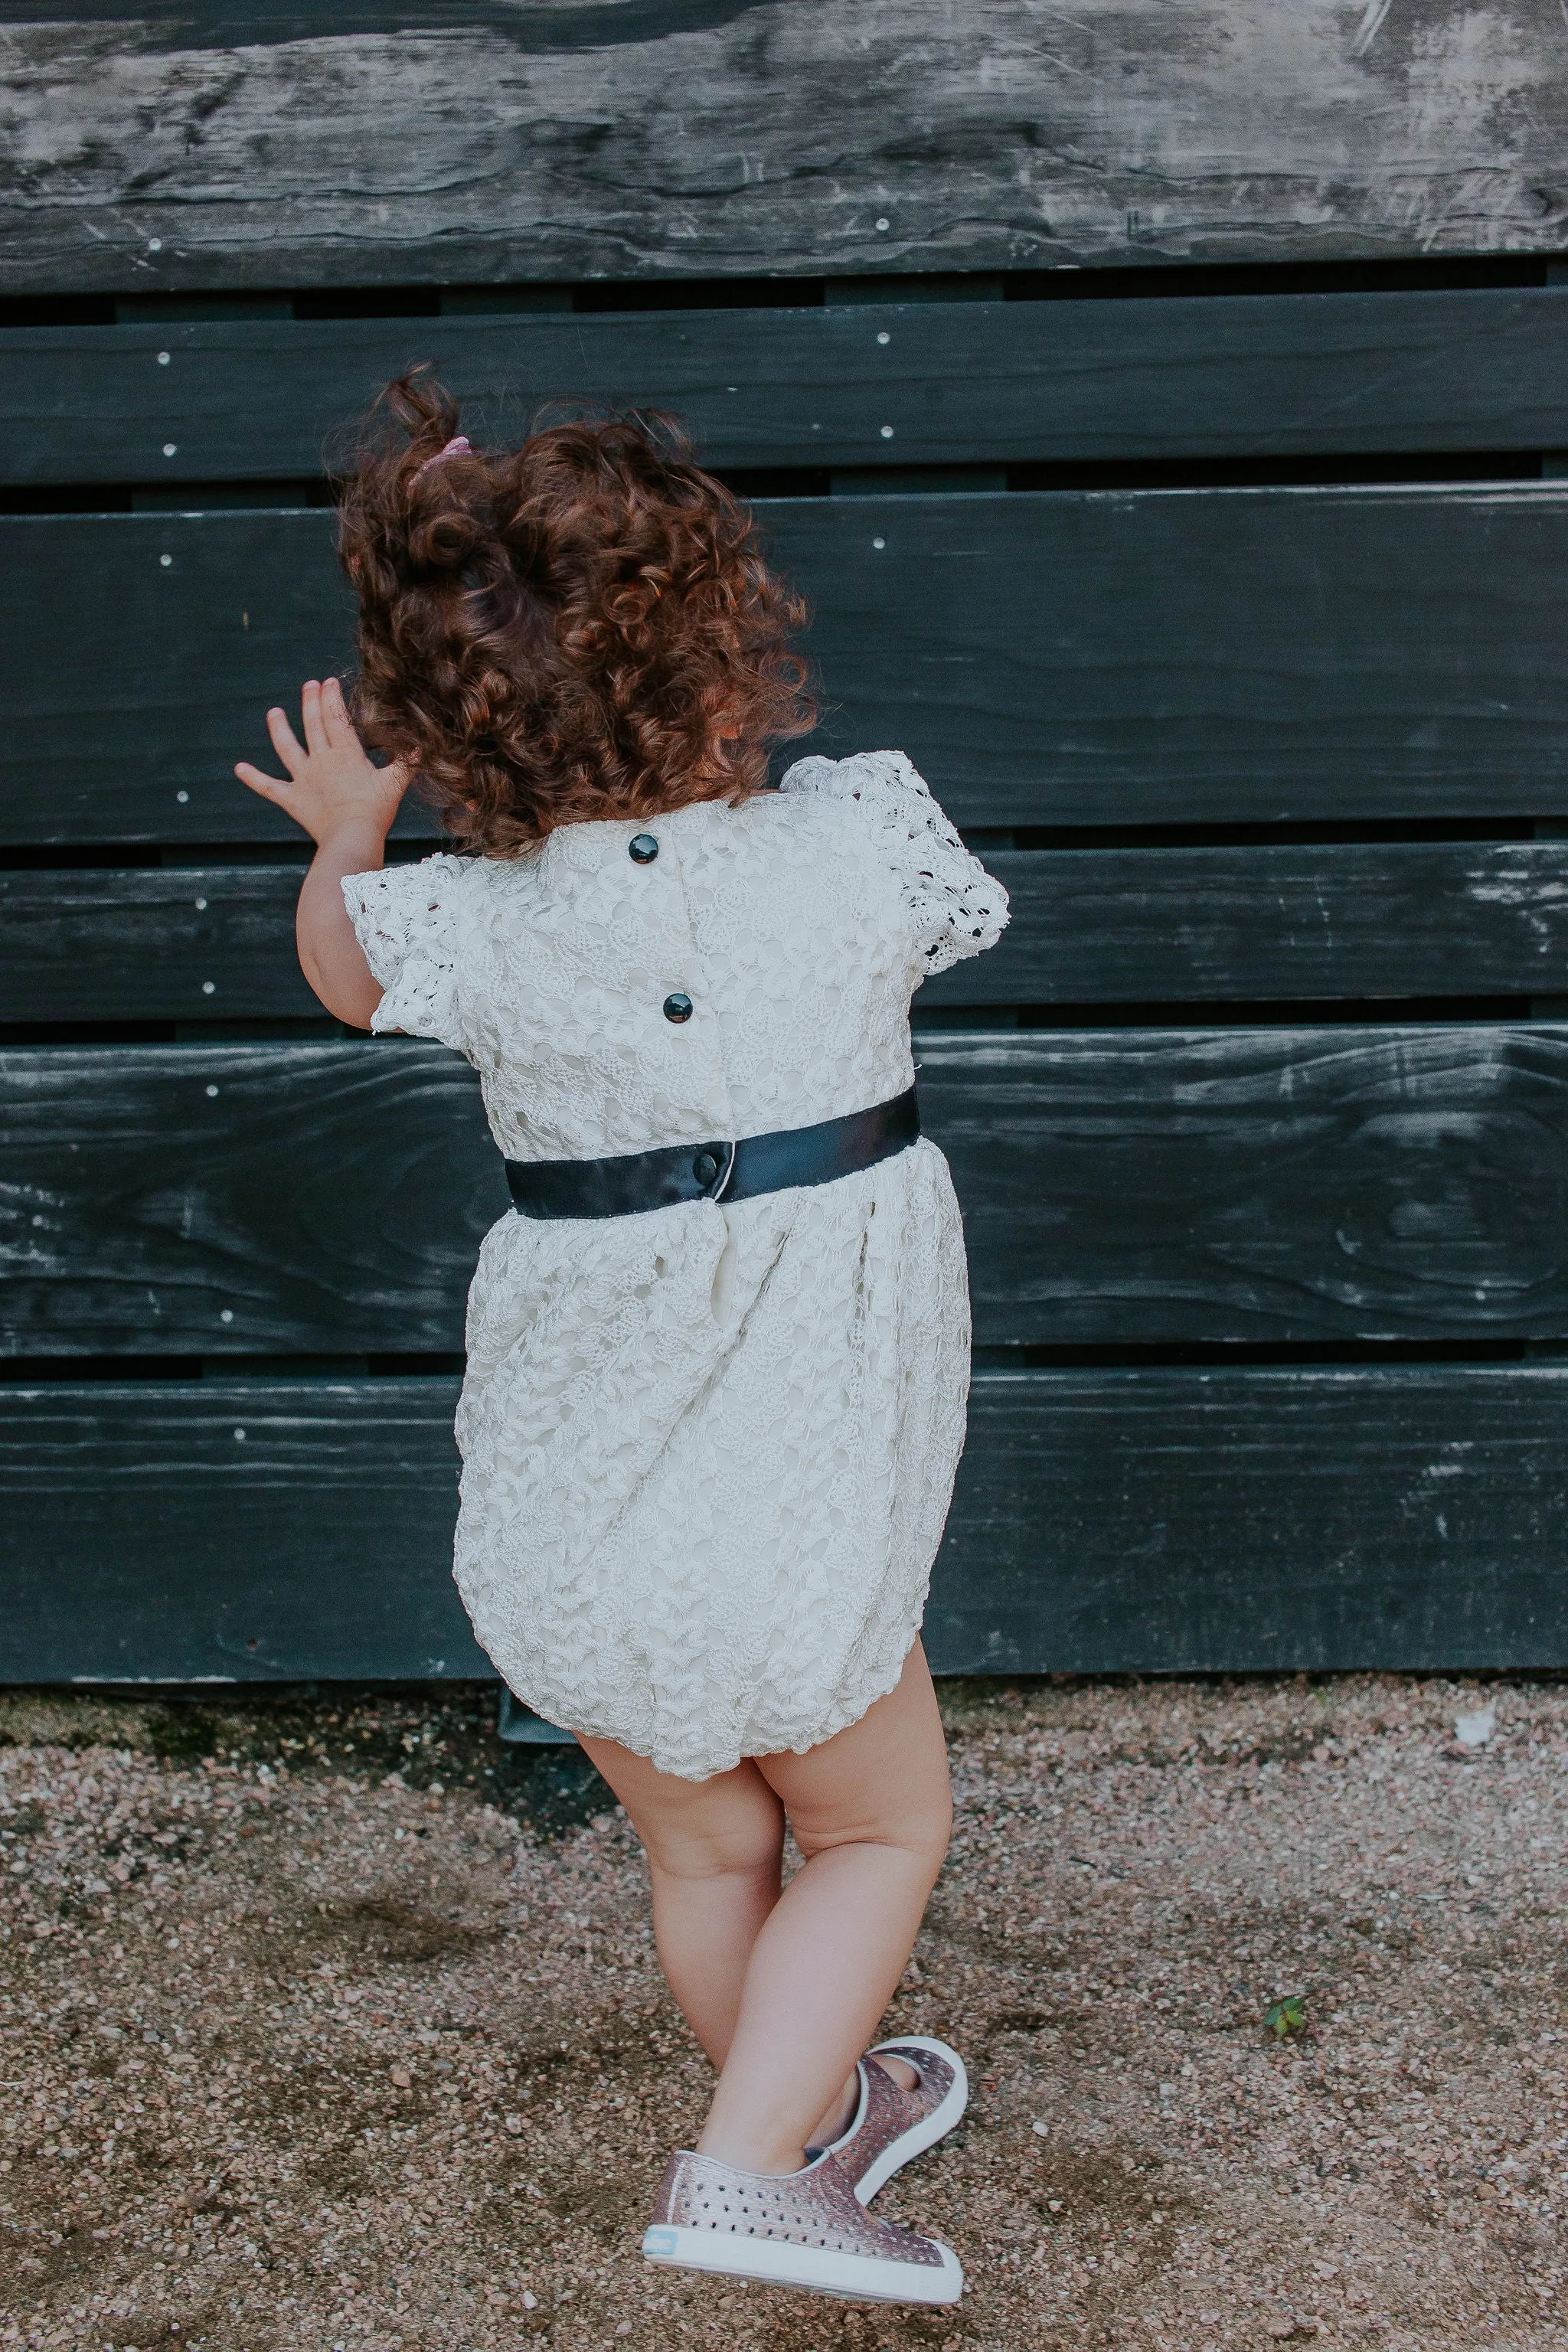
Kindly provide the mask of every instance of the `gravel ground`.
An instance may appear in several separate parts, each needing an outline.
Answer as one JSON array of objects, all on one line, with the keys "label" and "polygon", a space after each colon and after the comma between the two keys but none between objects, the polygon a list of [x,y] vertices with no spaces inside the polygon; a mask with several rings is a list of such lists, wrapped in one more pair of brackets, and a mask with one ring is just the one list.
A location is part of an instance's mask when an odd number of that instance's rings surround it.
[{"label": "gravel ground", "polygon": [[[667,2150],[697,2128],[705,2075],[656,1972],[634,1840],[576,1754],[498,1748],[484,1693],[272,1697],[224,1706],[0,1696],[0,2345],[121,2352],[178,2345],[216,2352],[497,2352],[521,2345],[822,2352],[920,2345],[963,2352],[1359,2342],[1429,2352],[1567,2347],[1562,2217],[1568,2203],[1567,1969],[1560,1932],[1568,1774],[1568,1685],[1350,1677],[1330,1681],[950,1686],[945,1693],[961,1810],[954,1851],[891,2019],[957,2041],[975,2081],[967,2123],[879,2201],[957,2245],[972,2284],[956,2314],[879,2311],[645,2271],[637,2242]],[[1484,1745],[1461,1745],[1455,1722],[1496,1708]],[[1281,2039],[1264,2015],[1288,1995],[1306,1996]]]}]

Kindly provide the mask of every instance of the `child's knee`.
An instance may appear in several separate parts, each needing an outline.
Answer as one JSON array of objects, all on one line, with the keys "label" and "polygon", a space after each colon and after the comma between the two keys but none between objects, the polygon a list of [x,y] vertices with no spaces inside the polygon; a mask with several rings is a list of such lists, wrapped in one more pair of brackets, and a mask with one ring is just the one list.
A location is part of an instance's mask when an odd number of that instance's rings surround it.
[{"label": "child's knee", "polygon": [[942,1866],[951,1839],[952,1822],[952,1807],[950,1794],[945,1790],[913,1812],[906,1840],[910,1851],[924,1863],[932,1882]]},{"label": "child's knee", "polygon": [[802,1853],[806,1859],[830,1849],[851,1844],[881,1846],[902,1853],[921,1865],[932,1881],[942,1867],[951,1838],[952,1813],[951,1797],[945,1786],[910,1802],[832,1822],[792,1820],[792,1828]]},{"label": "child's knee", "polygon": [[777,1874],[783,1852],[784,1822],[782,1808],[766,1801],[728,1805],[707,1815],[699,1808],[690,1814],[639,1824],[652,1871],[672,1879],[753,1878]]}]

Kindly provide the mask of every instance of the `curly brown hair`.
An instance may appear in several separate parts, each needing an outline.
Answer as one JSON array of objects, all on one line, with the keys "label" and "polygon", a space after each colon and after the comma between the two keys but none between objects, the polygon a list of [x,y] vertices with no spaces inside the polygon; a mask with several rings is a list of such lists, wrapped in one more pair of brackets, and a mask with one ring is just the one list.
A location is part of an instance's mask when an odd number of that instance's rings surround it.
[{"label": "curly brown hair", "polygon": [[378,402],[394,428],[366,448],[343,487],[338,547],[361,604],[354,712],[367,743],[410,765],[458,845],[499,857],[523,855],[561,824],[649,816],[701,800],[739,800],[765,787],[771,744],[808,732],[816,719],[804,661],[789,646],[806,609],[767,569],[748,512],[727,488],[696,466],[679,426],[654,412],[544,425],[514,451],[441,453],[459,430],[457,402],[420,369],[393,382]]}]

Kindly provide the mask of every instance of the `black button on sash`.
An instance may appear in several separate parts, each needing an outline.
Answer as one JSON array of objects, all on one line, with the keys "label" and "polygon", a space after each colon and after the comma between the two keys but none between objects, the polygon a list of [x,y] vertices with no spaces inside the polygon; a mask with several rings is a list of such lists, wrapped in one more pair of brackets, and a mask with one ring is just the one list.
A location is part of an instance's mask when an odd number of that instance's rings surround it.
[{"label": "black button on sash", "polygon": [[644,865],[653,862],[659,855],[659,845],[657,838],[649,834],[641,834],[632,838],[628,845],[628,854],[635,862]]},{"label": "black button on sash", "polygon": [[705,1151],[697,1155],[692,1163],[692,1173],[697,1181],[703,1186],[710,1184],[720,1172],[720,1160],[710,1153]]},{"label": "black button on sash", "polygon": [[684,1024],[691,1017],[693,1007],[691,999],[683,992],[677,992],[670,994],[664,1000],[662,1010],[667,1020],[677,1024]]}]

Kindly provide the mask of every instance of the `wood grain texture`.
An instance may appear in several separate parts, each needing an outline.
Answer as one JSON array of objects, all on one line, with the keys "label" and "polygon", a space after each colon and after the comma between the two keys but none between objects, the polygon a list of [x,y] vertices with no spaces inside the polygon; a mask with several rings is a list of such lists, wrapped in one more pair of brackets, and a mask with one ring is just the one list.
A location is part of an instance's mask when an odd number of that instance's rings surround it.
[{"label": "wood grain texture", "polygon": [[939,1671],[1271,1671],[1558,1666],[1568,1660],[1568,1590],[1560,1570],[1568,1497],[1568,1366],[990,1372],[974,1383],[970,1439],[929,1606],[932,1659]]},{"label": "wood grain texture", "polygon": [[963,824],[1276,821],[1552,809],[1568,795],[1568,593],[1560,551],[1568,541],[1568,502],[1544,483],[1528,488],[1164,491],[783,501],[765,511],[773,547],[817,604],[816,645],[835,709],[823,730],[830,750],[894,742],[906,749]]},{"label": "wood grain texture", "polygon": [[917,1004],[1088,1003],[1556,994],[1568,974],[1568,842],[1510,843],[1369,843],[1047,852],[986,851],[985,863],[1011,894],[1010,925],[998,948],[926,983]]},{"label": "wood grain texture", "polygon": [[492,1670],[475,1643],[449,1575],[458,1464],[451,1429],[458,1381],[432,1378],[333,1382],[313,1380],[144,1382],[0,1390],[0,1514],[7,1528],[6,1606],[0,1613],[0,1682],[109,1680],[222,1681],[486,1675]]},{"label": "wood grain texture", "polygon": [[[928,1612],[925,1640],[938,1673],[1560,1667],[1568,1664],[1568,1603],[1560,1562],[1568,1490],[1568,1368],[1544,1364],[1509,1368],[981,1372],[972,1393],[970,1438]],[[0,1511],[7,1528],[7,1602],[0,1617],[0,1681],[378,1678],[485,1673],[448,1576],[456,1483],[452,1380],[264,1381],[219,1380],[0,1389]]]},{"label": "wood grain texture", "polygon": [[474,438],[520,439],[542,404],[565,401],[662,407],[682,417],[709,465],[817,467],[1568,447],[1568,301],[1555,289],[952,304],[314,322],[228,321],[11,330],[0,384],[0,481],[26,484],[298,478],[346,460],[356,423],[384,383],[409,365],[428,362],[460,397]]},{"label": "wood grain texture", "polygon": [[410,1043],[13,1050],[0,1056],[0,1148],[8,1181],[0,1201],[0,1265],[5,1272],[0,1346],[7,1352],[208,1353],[449,1349],[462,1346],[462,1304],[484,1230],[510,1206],[501,1161],[488,1135],[472,1072],[452,1054]]},{"label": "wood grain texture", "polygon": [[[773,500],[757,509],[777,561],[814,603],[813,650],[829,700],[817,747],[834,753],[884,743],[906,748],[959,822],[981,825],[1568,814],[1568,485],[1522,487],[1062,493]],[[0,526],[0,628],[10,655],[0,710],[0,840],[282,839],[289,824],[231,781],[234,757],[267,757],[261,711],[350,656],[352,612],[331,551],[330,516],[259,510],[199,515],[12,518]]]},{"label": "wood grain texture", "polygon": [[707,7],[435,5],[242,13],[223,5],[110,19],[87,0],[76,22],[12,23],[0,53],[13,160],[0,191],[0,263],[11,286],[153,291],[211,286],[973,269],[1154,261],[1557,250],[1563,240],[1562,29],[1554,11],[1512,0],[1458,14],[1439,0],[1354,9],[1333,0],[1093,1],[1046,18],[1026,0],[727,0]]},{"label": "wood grain texture", "polygon": [[216,1021],[325,1017],[300,969],[294,940],[294,912],[303,876],[300,866],[0,871],[0,1018],[9,1022]]},{"label": "wood grain texture", "polygon": [[[986,863],[1011,894],[1011,922],[999,948],[926,983],[916,1006],[946,1005],[1560,994],[1568,968],[1568,841],[1512,843],[1381,843],[1082,851],[986,851]],[[292,932],[300,867],[294,865],[0,872],[0,1017],[16,1022],[268,1020],[321,1013],[299,968]]]},{"label": "wood grain texture", "polygon": [[[977,1339],[989,1344],[1568,1337],[1568,1026],[927,1033],[918,1051],[925,1129],[950,1157],[965,1217]],[[0,1209],[0,1349],[13,1354],[397,1352],[461,1347],[463,1298],[483,1232],[509,1203],[470,1071],[443,1049],[386,1040],[376,1044],[15,1049],[0,1056],[0,1141],[7,1181]]]},{"label": "wood grain texture", "polygon": [[1268,1341],[1561,1335],[1568,1330],[1568,1028],[1136,1030],[924,1035],[918,1055],[923,1120],[951,1160],[964,1214],[976,1336],[984,1342]]}]

